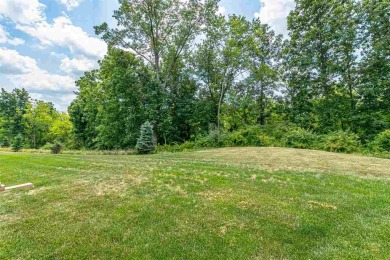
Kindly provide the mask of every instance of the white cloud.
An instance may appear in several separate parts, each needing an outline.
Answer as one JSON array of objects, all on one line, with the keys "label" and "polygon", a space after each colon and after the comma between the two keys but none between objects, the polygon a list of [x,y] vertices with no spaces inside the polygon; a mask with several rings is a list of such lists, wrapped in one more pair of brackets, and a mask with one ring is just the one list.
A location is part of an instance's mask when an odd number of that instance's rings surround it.
[{"label": "white cloud", "polygon": [[0,43],[7,43],[15,46],[20,45],[25,43],[26,42],[22,39],[18,38],[12,38],[6,30],[0,25]]},{"label": "white cloud", "polygon": [[67,9],[69,11],[79,6],[80,4],[83,0],[59,0],[60,3],[64,5]]},{"label": "white cloud", "polygon": [[4,19],[9,19],[16,23],[27,24],[31,24],[37,22],[44,21],[45,19],[44,10],[46,6],[42,4],[37,0],[0,0],[0,17]]},{"label": "white cloud", "polygon": [[41,69],[37,66],[36,60],[30,57],[24,56],[20,54],[16,51],[0,47],[0,74],[4,75],[12,82],[15,87],[24,88],[28,90],[33,90],[72,91],[76,89],[74,81],[76,80],[69,76],[64,76],[56,74],[52,74],[45,70]]},{"label": "white cloud", "polygon": [[38,92],[30,92],[30,97],[34,99],[43,100],[47,102],[52,102],[55,106],[58,109],[63,112],[66,112],[68,107],[72,101],[76,98],[76,95],[73,93],[50,92],[46,93],[47,92],[40,92],[36,91]]},{"label": "white cloud", "polygon": [[8,39],[8,43],[15,46],[20,45],[25,43],[25,40],[24,40],[20,38],[11,38],[13,39]]},{"label": "white cloud", "polygon": [[37,69],[37,65],[35,60],[29,57],[24,56],[20,55],[17,51],[8,49],[6,48],[0,47],[0,74],[3,74],[8,75],[6,74],[16,75],[32,73],[33,71]]},{"label": "white cloud", "polygon": [[226,8],[222,6],[219,6],[217,12],[217,14],[224,15],[225,15],[226,11]]},{"label": "white cloud", "polygon": [[295,9],[295,4],[294,0],[261,0],[261,8],[260,12],[256,12],[254,15],[258,18],[264,23],[268,23],[276,33],[281,34],[287,36],[288,33],[287,28],[287,17],[291,10]]},{"label": "white cloud", "polygon": [[[48,22],[44,13],[46,6],[37,0],[0,0],[0,19],[14,23],[15,28],[24,32],[32,37],[37,39],[39,43],[39,48],[43,49],[47,48],[51,57],[61,60],[60,68],[70,75],[61,75],[39,68],[35,59],[22,55],[16,51],[0,47],[0,77],[4,76],[9,87],[22,88],[26,89],[34,96],[55,103],[57,107],[65,111],[66,108],[75,97],[73,91],[76,90],[75,81],[76,76],[87,70],[91,70],[97,66],[97,60],[103,58],[107,51],[107,46],[105,42],[97,38],[89,36],[81,27],[75,26],[67,16],[63,15],[54,19],[53,22]],[[5,43],[13,45],[23,44],[25,40],[11,37],[1,26],[0,28],[0,43]],[[56,0],[61,3],[69,10],[77,7],[84,0]],[[57,54],[50,50],[49,47],[60,47],[70,51],[73,57],[68,57],[63,54]]]},{"label": "white cloud", "polygon": [[98,67],[98,63],[97,62],[87,58],[83,56],[78,56],[70,60],[67,56],[61,60],[61,63],[60,68],[64,71],[70,74],[79,75],[86,71],[89,71]]},{"label": "white cloud", "polygon": [[38,39],[42,45],[63,47],[69,49],[73,55],[82,55],[91,59],[99,59],[103,58],[107,51],[107,46],[105,42],[99,39],[90,36],[79,27],[73,25],[70,19],[65,16],[61,16],[54,19],[53,24],[46,23],[46,21],[34,24],[33,26],[17,25],[16,28]]},{"label": "white cloud", "polygon": [[64,76],[56,74],[52,74],[45,70],[37,69],[31,73],[23,74],[9,77],[9,80],[14,83],[15,87],[22,87],[28,90],[37,90],[68,91],[72,91],[76,90],[75,81],[72,77],[68,76]]}]

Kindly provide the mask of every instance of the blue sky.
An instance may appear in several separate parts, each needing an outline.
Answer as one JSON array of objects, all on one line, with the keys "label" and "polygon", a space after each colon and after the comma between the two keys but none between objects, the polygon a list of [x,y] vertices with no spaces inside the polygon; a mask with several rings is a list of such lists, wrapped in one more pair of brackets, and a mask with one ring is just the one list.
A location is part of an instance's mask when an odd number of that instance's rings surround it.
[{"label": "blue sky", "polygon": [[[96,68],[98,60],[102,58],[106,51],[106,44],[94,35],[93,26],[106,22],[113,25],[112,13],[119,5],[117,0],[0,0],[0,88],[10,90],[16,87],[20,88],[24,87],[30,92],[32,97],[53,102],[61,111],[66,111],[67,107],[74,98],[73,90],[76,90],[74,82],[84,72]],[[220,12],[226,15],[233,13],[245,16],[250,20],[257,16],[264,22],[268,23],[279,33],[286,34],[286,16],[293,6],[293,0],[220,0]]]}]

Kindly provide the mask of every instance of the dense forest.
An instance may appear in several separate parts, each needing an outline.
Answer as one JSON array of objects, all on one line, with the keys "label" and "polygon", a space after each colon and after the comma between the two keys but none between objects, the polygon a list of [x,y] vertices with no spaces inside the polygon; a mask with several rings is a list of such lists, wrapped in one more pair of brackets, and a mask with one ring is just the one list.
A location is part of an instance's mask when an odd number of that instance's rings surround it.
[{"label": "dense forest", "polygon": [[18,135],[23,137],[25,147],[39,148],[48,143],[59,142],[72,149],[130,149],[135,146],[143,123],[151,121],[156,144],[191,147],[198,146],[281,145],[290,147],[323,149],[332,151],[353,152],[363,148],[390,151],[390,2],[381,0],[296,0],[296,7],[288,17],[288,37],[279,36],[266,24],[257,19],[249,21],[243,17],[234,15],[217,15],[218,1],[214,0],[123,0],[113,16],[117,22],[116,28],[110,28],[106,23],[95,27],[95,32],[108,44],[108,53],[99,63],[99,68],[85,73],[77,82],[77,96],[68,109],[68,113],[59,113],[52,104],[41,101],[31,100],[25,90],[2,91],[0,98],[0,143],[7,147]]}]

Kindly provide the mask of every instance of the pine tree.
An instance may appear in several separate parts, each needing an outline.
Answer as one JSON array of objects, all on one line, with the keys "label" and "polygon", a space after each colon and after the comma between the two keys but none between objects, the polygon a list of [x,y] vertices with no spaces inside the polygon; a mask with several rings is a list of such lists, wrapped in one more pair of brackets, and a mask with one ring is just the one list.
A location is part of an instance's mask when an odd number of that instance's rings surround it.
[{"label": "pine tree", "polygon": [[12,149],[15,153],[16,152],[20,151],[23,147],[23,138],[20,134],[16,136],[12,145]]},{"label": "pine tree", "polygon": [[51,153],[54,154],[59,154],[61,153],[63,149],[63,145],[59,142],[56,142],[52,145],[51,149]]},{"label": "pine tree", "polygon": [[149,154],[155,151],[155,147],[153,131],[153,127],[151,123],[147,121],[141,127],[141,134],[139,139],[137,140],[136,149],[139,154]]}]

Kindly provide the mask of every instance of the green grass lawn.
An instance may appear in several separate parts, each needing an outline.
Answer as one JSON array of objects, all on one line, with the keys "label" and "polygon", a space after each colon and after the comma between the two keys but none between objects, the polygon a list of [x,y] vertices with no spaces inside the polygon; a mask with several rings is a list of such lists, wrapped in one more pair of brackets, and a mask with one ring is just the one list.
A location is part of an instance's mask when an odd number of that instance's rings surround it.
[{"label": "green grass lawn", "polygon": [[0,181],[9,186],[33,181],[36,189],[0,192],[0,259],[114,259],[173,259],[390,259],[390,160],[358,156],[279,148],[228,148],[223,149],[171,154],[160,154],[147,156],[125,155],[56,155],[0,152]]}]

